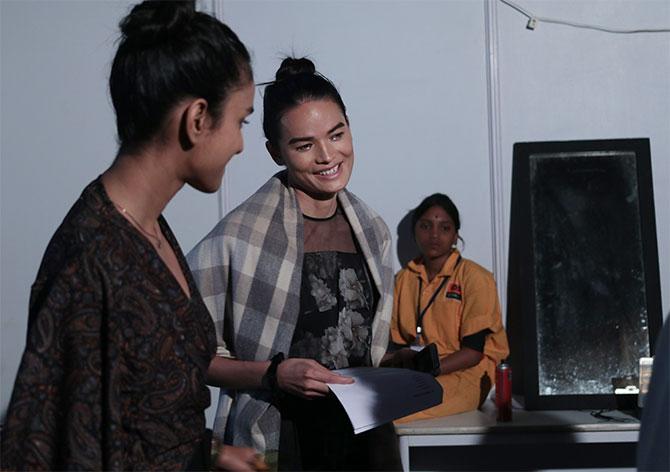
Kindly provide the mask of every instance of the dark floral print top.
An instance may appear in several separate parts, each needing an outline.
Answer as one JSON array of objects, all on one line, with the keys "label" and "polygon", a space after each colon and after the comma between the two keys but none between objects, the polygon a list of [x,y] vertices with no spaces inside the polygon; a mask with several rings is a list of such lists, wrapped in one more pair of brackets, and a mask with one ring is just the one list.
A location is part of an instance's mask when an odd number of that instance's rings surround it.
[{"label": "dark floral print top", "polygon": [[[332,217],[324,219],[311,218],[304,215],[304,248],[299,315],[288,356],[314,359],[329,369],[368,366],[372,365],[370,353],[373,321],[379,298],[363,255],[355,240],[350,224],[339,207]],[[279,396],[278,404],[282,417],[278,463],[279,470],[370,470],[375,467],[351,462],[353,451],[367,449],[356,441],[349,419],[338,400],[332,393],[324,397],[308,400],[292,395]]]},{"label": "dark floral print top", "polygon": [[165,220],[160,218],[161,228],[176,254],[192,294],[189,299],[151,245],[115,209],[98,178],[88,186],[74,205],[49,243],[31,293],[27,342],[4,425],[2,443],[2,469],[180,470],[187,467],[205,431],[204,411],[211,401],[204,376],[216,348],[213,323],[195,285],[182,253]]},{"label": "dark floral print top", "polygon": [[373,292],[367,274],[365,263],[360,254],[327,251],[305,254],[301,294],[301,311],[296,327],[289,356],[315,359],[328,368],[335,369],[370,365],[369,349],[374,308]]},{"label": "dark floral print top", "polygon": [[331,217],[323,219],[304,217],[305,256],[303,261],[300,306],[300,311],[288,356],[315,359],[328,368],[333,369],[371,365],[370,353],[371,329],[378,299],[364,259],[354,239],[350,225],[339,206]]}]

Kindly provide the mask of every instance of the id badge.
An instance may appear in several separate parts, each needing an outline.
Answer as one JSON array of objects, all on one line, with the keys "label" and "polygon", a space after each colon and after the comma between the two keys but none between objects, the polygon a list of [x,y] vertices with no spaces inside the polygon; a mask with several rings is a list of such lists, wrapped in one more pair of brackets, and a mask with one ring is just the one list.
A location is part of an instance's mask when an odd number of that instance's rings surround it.
[{"label": "id badge", "polygon": [[413,350],[416,351],[420,351],[425,347],[421,344],[420,339],[422,335],[422,328],[421,326],[417,326],[416,330],[416,334],[415,338],[413,342],[409,347]]}]

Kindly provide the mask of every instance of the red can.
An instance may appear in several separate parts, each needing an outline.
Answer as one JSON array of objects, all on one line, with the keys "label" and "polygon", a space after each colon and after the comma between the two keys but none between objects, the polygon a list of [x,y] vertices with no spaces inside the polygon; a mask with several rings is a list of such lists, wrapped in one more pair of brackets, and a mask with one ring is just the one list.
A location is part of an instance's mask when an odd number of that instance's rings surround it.
[{"label": "red can", "polygon": [[510,366],[506,361],[502,361],[496,368],[496,394],[497,420],[503,422],[512,421],[512,370]]}]

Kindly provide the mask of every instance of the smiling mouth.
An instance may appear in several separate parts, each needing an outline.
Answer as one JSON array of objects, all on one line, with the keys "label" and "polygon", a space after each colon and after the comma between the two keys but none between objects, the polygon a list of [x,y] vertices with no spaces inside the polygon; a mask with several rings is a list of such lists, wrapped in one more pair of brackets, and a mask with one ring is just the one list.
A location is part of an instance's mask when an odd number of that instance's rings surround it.
[{"label": "smiling mouth", "polygon": [[318,172],[318,175],[325,176],[330,176],[334,175],[339,171],[340,165],[341,164],[338,164],[333,167],[327,170],[322,171]]}]

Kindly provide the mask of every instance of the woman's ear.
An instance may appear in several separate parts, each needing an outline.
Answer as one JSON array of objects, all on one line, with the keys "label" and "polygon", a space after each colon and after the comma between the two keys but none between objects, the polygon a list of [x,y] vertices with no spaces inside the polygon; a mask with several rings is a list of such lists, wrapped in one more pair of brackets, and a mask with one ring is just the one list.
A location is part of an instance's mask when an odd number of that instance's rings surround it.
[{"label": "woman's ear", "polygon": [[206,100],[202,98],[198,98],[190,103],[183,111],[180,129],[180,142],[186,150],[202,140],[205,136],[208,129],[211,125],[211,118],[208,112],[208,104]]},{"label": "woman's ear", "polygon": [[276,146],[273,144],[268,140],[265,144],[267,150],[276,164],[283,167],[284,163],[280,153]]}]

